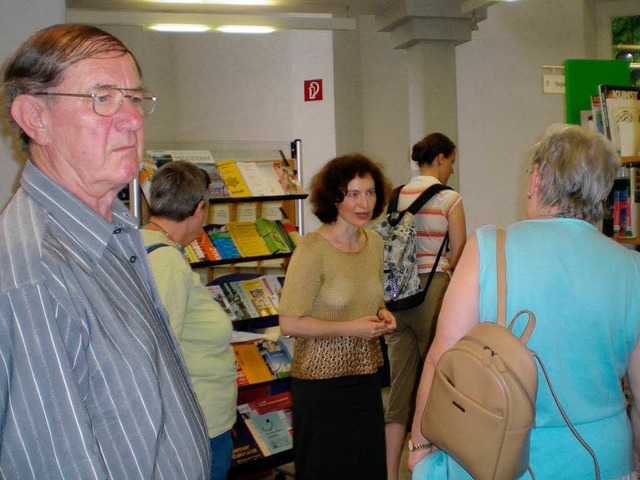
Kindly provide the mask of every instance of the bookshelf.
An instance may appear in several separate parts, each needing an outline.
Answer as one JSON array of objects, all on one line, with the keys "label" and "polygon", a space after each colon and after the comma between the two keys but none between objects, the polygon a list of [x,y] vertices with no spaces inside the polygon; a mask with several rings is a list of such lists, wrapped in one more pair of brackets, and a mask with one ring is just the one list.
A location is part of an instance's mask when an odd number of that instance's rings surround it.
[{"label": "bookshelf", "polygon": [[621,159],[621,164],[627,166],[640,166],[640,155],[636,155],[634,156],[622,156]]},{"label": "bookshelf", "polygon": [[[289,421],[291,408],[290,383],[288,376],[274,373],[270,360],[272,352],[256,349],[253,356],[263,373],[272,370],[273,376],[262,376],[260,381],[248,382],[239,368],[238,405],[237,422],[234,428],[234,451],[228,479],[242,479],[293,461],[292,434]],[[266,164],[280,162],[295,173],[299,185],[302,177],[302,140],[295,140],[291,142],[197,142],[154,144],[147,148],[155,152],[209,152],[214,161],[232,159],[237,163]],[[280,211],[283,217],[301,236],[303,232],[302,202],[308,195],[302,192],[268,195],[216,196],[214,187],[214,194],[209,200],[209,215],[208,224],[220,226],[236,222],[254,222],[261,218],[276,217]],[[257,278],[264,273],[264,268],[277,269],[284,275],[286,268],[286,261],[292,254],[294,245],[289,252],[190,262],[192,268],[202,270],[201,276],[206,276],[207,287],[233,282],[234,275],[238,278],[237,266],[241,266],[244,272],[251,270]],[[234,331],[253,332],[271,330],[278,325],[277,309],[275,314],[263,315],[263,311],[255,317],[232,318]],[[145,221],[146,204],[139,178],[130,185],[130,208],[140,223]],[[274,425],[279,428],[264,435],[260,430],[260,421],[268,422],[269,427]],[[259,345],[259,341],[244,342],[246,350],[253,350],[252,346]],[[236,303],[241,301],[236,297],[230,296]],[[220,303],[220,299],[212,293],[212,297]],[[290,152],[289,159],[284,152]]]}]

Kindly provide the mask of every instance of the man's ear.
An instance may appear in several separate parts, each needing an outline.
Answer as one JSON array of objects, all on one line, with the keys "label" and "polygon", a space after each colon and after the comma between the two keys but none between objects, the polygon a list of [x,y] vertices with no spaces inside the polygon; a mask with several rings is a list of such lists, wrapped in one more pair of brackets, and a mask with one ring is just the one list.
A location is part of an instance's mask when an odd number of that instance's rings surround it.
[{"label": "man's ear", "polygon": [[11,116],[16,123],[35,143],[43,145],[48,143],[49,134],[45,117],[48,111],[43,101],[31,95],[21,94],[16,97],[11,106]]}]

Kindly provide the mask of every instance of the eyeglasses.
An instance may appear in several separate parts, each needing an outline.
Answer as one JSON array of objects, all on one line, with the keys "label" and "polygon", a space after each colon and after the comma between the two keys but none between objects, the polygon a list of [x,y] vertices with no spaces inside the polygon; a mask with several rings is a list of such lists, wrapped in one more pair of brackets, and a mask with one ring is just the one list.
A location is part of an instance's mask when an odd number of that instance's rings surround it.
[{"label": "eyeglasses", "polygon": [[62,93],[54,92],[36,92],[32,95],[57,96],[61,96],[85,98],[92,98],[92,104],[94,112],[99,115],[105,117],[109,117],[114,115],[118,112],[125,98],[129,99],[141,115],[145,116],[153,113],[157,101],[157,97],[148,95],[148,92],[138,89],[123,89],[112,87],[102,87],[89,94]]}]

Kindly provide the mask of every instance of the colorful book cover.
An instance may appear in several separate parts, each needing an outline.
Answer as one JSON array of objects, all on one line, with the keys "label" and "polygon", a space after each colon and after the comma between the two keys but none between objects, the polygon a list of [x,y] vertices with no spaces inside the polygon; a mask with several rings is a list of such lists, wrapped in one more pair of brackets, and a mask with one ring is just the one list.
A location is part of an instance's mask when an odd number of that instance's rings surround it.
[{"label": "colorful book cover", "polygon": [[292,359],[287,348],[283,342],[279,339],[278,341],[262,340],[257,343],[259,349],[262,355],[273,374],[274,378],[283,378],[290,377],[291,364]]},{"label": "colorful book cover", "polygon": [[196,257],[198,262],[200,262],[206,260],[206,258],[205,254],[196,238],[186,247],[189,247],[194,253]]},{"label": "colorful book cover", "polygon": [[237,420],[233,427],[232,432],[233,447],[232,456],[232,466],[242,465],[264,457],[250,430],[246,425],[244,420],[238,411],[237,416]]},{"label": "colorful book cover", "polygon": [[209,261],[214,261],[223,259],[218,251],[213,244],[209,236],[204,229],[201,229],[196,239],[194,240],[200,249],[203,253],[205,259]]},{"label": "colorful book cover", "polygon": [[230,222],[226,224],[227,229],[231,236],[231,237],[242,257],[247,257],[268,256],[272,254],[258,233],[253,223],[249,221],[242,221],[240,222]]},{"label": "colorful book cover", "polygon": [[229,233],[224,226],[214,225],[207,225],[203,228],[208,235],[217,251],[218,251],[222,259],[227,259],[240,258],[241,255]]},{"label": "colorful book cover", "polygon": [[276,221],[276,223],[285,231],[293,246],[292,251],[297,246],[301,238],[296,226],[288,220],[285,219]]},{"label": "colorful book cover", "polygon": [[235,160],[223,160],[225,161],[216,162],[220,175],[228,189],[231,197],[250,197],[252,194],[244,180],[240,171],[237,166]]},{"label": "colorful book cover", "polygon": [[281,411],[275,411],[245,419],[250,430],[256,435],[260,437],[258,444],[262,446],[266,451],[265,455],[272,455],[293,448],[292,436],[287,412]]},{"label": "colorful book cover", "polygon": [[239,413],[265,456],[293,448],[292,439],[293,434],[291,420],[291,412],[292,404],[290,392],[286,391],[275,395],[272,395],[242,404],[237,407]]},{"label": "colorful book cover", "polygon": [[273,168],[285,193],[290,195],[297,194],[303,194],[304,190],[297,178],[292,168],[279,162],[273,162]]},{"label": "colorful book cover", "polygon": [[237,364],[242,370],[249,384],[268,382],[274,378],[270,370],[264,360],[256,344],[251,342],[250,343],[236,344],[232,344]]},{"label": "colorful book cover", "polygon": [[601,107],[605,133],[616,150],[620,152],[619,123],[624,122],[636,122],[640,121],[640,88],[627,86],[600,85],[599,88]]},{"label": "colorful book cover", "polygon": [[239,281],[229,282],[230,288],[234,290],[237,294],[237,298],[242,303],[241,307],[245,313],[245,319],[252,319],[257,318],[261,316],[259,311],[254,304],[254,303],[247,292]]},{"label": "colorful book cover", "polygon": [[262,276],[258,279],[262,282],[264,290],[265,290],[271,301],[271,302],[277,311],[279,301],[280,289],[276,290],[271,285],[267,276]]},{"label": "colorful book cover", "polygon": [[279,300],[284,282],[284,276],[280,275],[271,274],[262,276],[261,279],[265,285],[269,285],[268,286],[267,290],[271,296],[272,302],[276,308],[278,308]]},{"label": "colorful book cover", "polygon": [[196,253],[191,244],[185,246],[182,250],[189,263],[197,263],[200,261]]},{"label": "colorful book cover", "polygon": [[284,236],[289,236],[285,232],[281,231],[276,222],[265,218],[260,218],[254,222],[255,227],[258,233],[262,238],[264,242],[273,254],[286,253],[293,251],[291,247]]},{"label": "colorful book cover", "polygon": [[278,314],[276,307],[272,303],[271,298],[262,281],[260,278],[245,280],[238,282],[246,294],[249,300],[257,312],[260,317],[276,315]]},{"label": "colorful book cover", "polygon": [[231,305],[227,299],[220,285],[209,285],[206,287],[209,292],[211,296],[224,310],[231,321],[237,320],[235,313]]},{"label": "colorful book cover", "polygon": [[268,196],[275,195],[272,187],[262,171],[255,162],[249,162],[241,161],[235,163],[242,176],[248,188],[253,196]]},{"label": "colorful book cover", "polygon": [[241,299],[238,295],[237,291],[232,287],[231,282],[220,283],[220,288],[222,289],[223,293],[233,312],[236,320],[245,320],[251,318],[249,314],[243,304]]}]

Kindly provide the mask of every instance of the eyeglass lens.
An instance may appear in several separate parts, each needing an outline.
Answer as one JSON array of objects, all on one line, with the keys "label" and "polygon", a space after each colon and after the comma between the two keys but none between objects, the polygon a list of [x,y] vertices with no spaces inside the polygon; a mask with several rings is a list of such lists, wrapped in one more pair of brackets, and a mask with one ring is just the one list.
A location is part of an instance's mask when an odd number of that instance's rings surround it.
[{"label": "eyeglass lens", "polygon": [[127,90],[124,91],[119,89],[118,88],[101,88],[97,90],[92,94],[94,111],[99,115],[104,116],[110,116],[116,114],[125,98],[129,99],[132,103],[142,115],[149,115],[154,111],[156,103],[156,98],[147,94],[143,91]]}]

